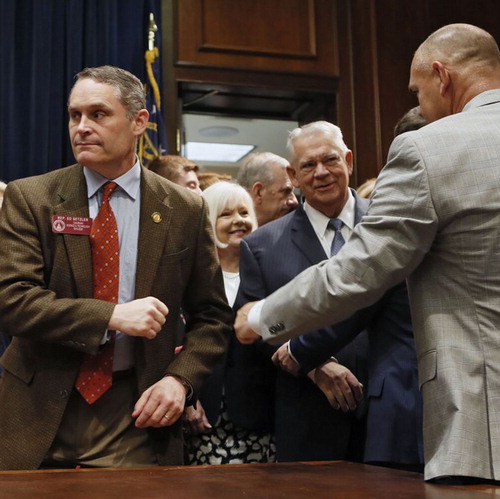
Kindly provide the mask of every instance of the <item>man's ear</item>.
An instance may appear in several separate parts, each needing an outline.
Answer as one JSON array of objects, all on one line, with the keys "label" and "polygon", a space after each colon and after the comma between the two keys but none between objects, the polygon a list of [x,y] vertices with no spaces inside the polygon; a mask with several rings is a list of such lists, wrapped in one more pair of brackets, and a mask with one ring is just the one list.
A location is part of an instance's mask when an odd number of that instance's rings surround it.
[{"label": "man's ear", "polygon": [[345,159],[346,163],[348,168],[349,176],[352,175],[353,169],[353,155],[351,150],[349,150],[346,152]]},{"label": "man's ear", "polygon": [[296,177],[296,173],[294,168],[290,166],[287,166],[286,169],[288,175],[294,187],[297,188],[299,187],[299,183]]},{"label": "man's ear", "polygon": [[437,74],[440,80],[440,96],[444,96],[451,84],[451,76],[449,72],[445,66],[439,61],[435,61],[431,64],[433,69]]},{"label": "man's ear", "polygon": [[254,201],[254,204],[258,205],[262,203],[262,192],[265,188],[264,184],[262,182],[258,181],[252,185],[250,192],[251,196]]},{"label": "man's ear", "polygon": [[145,109],[141,109],[137,114],[134,119],[133,122],[133,130],[135,135],[138,136],[142,134],[146,129],[149,118],[149,112]]}]

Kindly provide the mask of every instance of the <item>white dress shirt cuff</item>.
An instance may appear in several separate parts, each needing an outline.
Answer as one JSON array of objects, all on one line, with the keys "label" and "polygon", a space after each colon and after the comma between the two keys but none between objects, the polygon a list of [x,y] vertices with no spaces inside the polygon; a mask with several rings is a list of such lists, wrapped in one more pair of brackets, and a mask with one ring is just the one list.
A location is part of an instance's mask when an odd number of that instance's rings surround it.
[{"label": "white dress shirt cuff", "polygon": [[253,330],[258,334],[261,335],[260,318],[263,306],[265,302],[265,298],[256,303],[252,308],[249,313],[247,318],[249,327]]},{"label": "white dress shirt cuff", "polygon": [[290,339],[287,343],[287,351],[292,360],[300,367],[300,364],[294,356],[291,350],[290,345]]}]

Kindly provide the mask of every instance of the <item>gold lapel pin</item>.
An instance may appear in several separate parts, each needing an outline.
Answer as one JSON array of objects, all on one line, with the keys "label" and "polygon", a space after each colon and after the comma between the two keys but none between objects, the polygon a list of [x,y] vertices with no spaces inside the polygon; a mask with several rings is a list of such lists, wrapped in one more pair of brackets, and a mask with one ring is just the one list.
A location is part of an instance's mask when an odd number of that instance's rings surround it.
[{"label": "gold lapel pin", "polygon": [[159,212],[155,212],[153,213],[152,213],[151,217],[154,223],[160,223],[162,221],[162,217],[160,213]]}]

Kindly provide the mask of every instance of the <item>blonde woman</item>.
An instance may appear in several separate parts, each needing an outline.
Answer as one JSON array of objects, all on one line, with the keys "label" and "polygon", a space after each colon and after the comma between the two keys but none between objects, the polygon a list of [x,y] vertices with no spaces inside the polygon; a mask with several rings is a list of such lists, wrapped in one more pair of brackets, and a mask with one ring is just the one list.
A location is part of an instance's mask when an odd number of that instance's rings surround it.
[{"label": "blonde woman", "polygon": [[[241,350],[251,350],[238,343],[233,337],[227,353],[216,371],[206,383],[196,406],[187,408],[185,412],[186,446],[186,464],[229,464],[274,461],[270,425],[250,420],[246,416],[255,409],[246,405],[240,394],[244,393],[252,398],[252,405],[262,397],[259,387],[247,382],[259,367],[259,362],[242,360]],[[258,227],[252,201],[247,191],[236,183],[221,181],[210,186],[201,193],[209,205],[209,216],[214,230],[214,234],[222,270],[228,303],[232,306],[235,301],[239,285],[239,256],[241,240]],[[236,391],[232,385],[236,381],[239,387]],[[264,403],[267,411],[269,404],[266,399]],[[270,361],[262,357],[271,367]]]}]

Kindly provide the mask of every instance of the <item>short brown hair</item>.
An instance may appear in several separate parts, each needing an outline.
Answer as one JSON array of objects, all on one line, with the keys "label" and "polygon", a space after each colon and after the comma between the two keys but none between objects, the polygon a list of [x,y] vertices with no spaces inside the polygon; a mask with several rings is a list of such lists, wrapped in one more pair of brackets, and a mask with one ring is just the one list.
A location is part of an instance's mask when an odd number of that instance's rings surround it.
[{"label": "short brown hair", "polygon": [[175,183],[183,173],[189,171],[194,171],[196,174],[199,170],[199,166],[197,164],[190,160],[181,156],[175,155],[163,155],[155,158],[149,163],[148,168],[152,171],[169,180]]},{"label": "short brown hair", "polygon": [[146,108],[146,102],[144,90],[142,82],[135,76],[131,73],[121,68],[113,66],[102,66],[98,67],[93,67],[84,69],[75,76],[76,82],[83,79],[91,79],[97,82],[107,84],[116,88],[118,98],[126,110],[127,118],[132,121],[139,111]]}]

